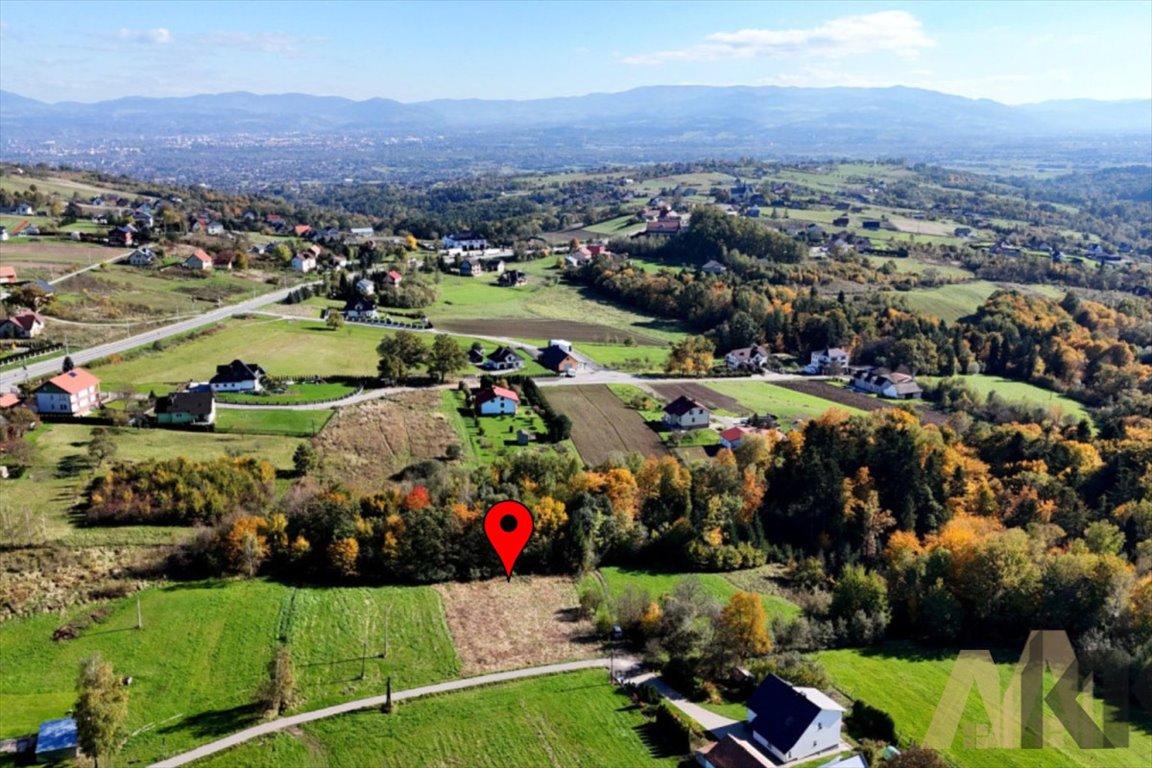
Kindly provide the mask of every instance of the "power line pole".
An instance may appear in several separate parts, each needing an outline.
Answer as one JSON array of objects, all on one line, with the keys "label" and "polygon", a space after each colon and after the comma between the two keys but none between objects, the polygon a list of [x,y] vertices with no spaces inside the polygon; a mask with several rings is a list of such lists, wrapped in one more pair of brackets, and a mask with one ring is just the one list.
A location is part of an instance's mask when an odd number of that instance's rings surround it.
[{"label": "power line pole", "polygon": [[142,630],[142,618],[141,603],[139,594],[137,594],[137,599],[136,603],[137,611],[137,630]]}]

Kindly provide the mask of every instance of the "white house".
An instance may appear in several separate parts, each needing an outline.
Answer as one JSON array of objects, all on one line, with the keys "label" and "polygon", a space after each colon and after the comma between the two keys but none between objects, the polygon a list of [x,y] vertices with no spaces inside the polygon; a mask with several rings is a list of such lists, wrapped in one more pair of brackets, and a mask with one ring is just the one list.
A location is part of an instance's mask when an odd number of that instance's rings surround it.
[{"label": "white house", "polygon": [[37,313],[30,311],[22,311],[0,322],[0,338],[9,338],[30,339],[40,335],[45,327],[45,319]]},{"label": "white house", "polygon": [[350,228],[350,234],[355,237],[365,237],[369,238],[373,236],[375,230],[371,227],[365,227],[361,228]]},{"label": "white house", "polygon": [[818,689],[794,686],[774,675],[769,675],[756,690],[748,702],[748,726],[755,744],[766,751],[779,762],[789,762],[825,753],[833,754],[840,749],[840,732],[845,709]]},{"label": "white house", "polygon": [[128,258],[128,263],[133,266],[151,266],[157,261],[157,255],[149,248],[143,247],[135,250]]},{"label": "white house", "polygon": [[734,370],[757,370],[763,367],[770,357],[767,348],[758,345],[750,347],[731,350],[724,358],[729,369]]},{"label": "white house", "polygon": [[548,341],[548,347],[555,347],[569,353],[572,352],[572,342],[564,339],[552,339]]},{"label": "white house", "polygon": [[354,287],[357,292],[363,296],[372,296],[375,292],[375,285],[372,280],[366,278],[362,278],[357,280]]},{"label": "white house", "polygon": [[213,260],[205,251],[198,249],[183,262],[183,266],[189,269],[200,271],[210,271],[213,266]]},{"label": "white house", "polygon": [[99,392],[100,382],[98,378],[82,368],[75,368],[51,379],[40,386],[35,392],[35,404],[37,413],[81,416],[86,415],[99,405]]},{"label": "white house", "polygon": [[720,444],[722,447],[734,450],[743,442],[746,437],[758,435],[762,436],[766,436],[770,434],[771,430],[764,429],[746,426],[734,426],[725,430],[720,433]]},{"label": "white house", "polygon": [[695,429],[709,427],[710,413],[706,407],[697,401],[682,395],[664,408],[663,421],[669,428],[680,429]]},{"label": "white house", "polygon": [[848,351],[840,348],[828,348],[811,352],[810,362],[804,369],[804,373],[815,374],[822,374],[842,371],[848,366],[850,356]]},{"label": "white house", "polygon": [[307,273],[316,270],[316,260],[309,251],[301,251],[292,258],[291,263],[291,269],[298,272]]},{"label": "white house", "polygon": [[267,373],[261,366],[254,364],[249,364],[237,359],[226,365],[217,366],[217,373],[209,381],[209,386],[213,392],[260,392],[262,388],[261,380]]},{"label": "white house", "polygon": [[375,320],[378,316],[375,301],[369,298],[354,299],[347,302],[343,310],[344,317],[349,320]]},{"label": "white house", "polygon": [[488,248],[488,241],[477,233],[473,232],[463,232],[446,235],[442,239],[442,243],[444,248],[449,250],[453,249],[472,250],[484,250]]},{"label": "white house", "polygon": [[883,368],[874,368],[869,370],[859,371],[852,377],[851,386],[855,389],[893,399],[915,399],[921,395],[921,390],[914,377],[906,373],[890,372]]},{"label": "white house", "polygon": [[480,415],[496,415],[515,414],[519,403],[518,395],[514,391],[498,386],[493,386],[479,390],[474,397],[475,405]]}]

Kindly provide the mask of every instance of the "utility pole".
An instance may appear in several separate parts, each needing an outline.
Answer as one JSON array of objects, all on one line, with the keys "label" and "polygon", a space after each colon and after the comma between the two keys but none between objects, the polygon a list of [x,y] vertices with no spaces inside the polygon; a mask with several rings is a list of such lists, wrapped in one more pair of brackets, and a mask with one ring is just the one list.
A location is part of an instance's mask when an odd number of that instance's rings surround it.
[{"label": "utility pole", "polygon": [[137,598],[136,604],[137,610],[137,630],[142,630],[142,618],[141,603],[140,598],[138,593]]},{"label": "utility pole", "polygon": [[366,661],[368,639],[366,635],[363,639],[362,648],[362,662],[360,674],[360,679],[363,680],[366,674]]}]

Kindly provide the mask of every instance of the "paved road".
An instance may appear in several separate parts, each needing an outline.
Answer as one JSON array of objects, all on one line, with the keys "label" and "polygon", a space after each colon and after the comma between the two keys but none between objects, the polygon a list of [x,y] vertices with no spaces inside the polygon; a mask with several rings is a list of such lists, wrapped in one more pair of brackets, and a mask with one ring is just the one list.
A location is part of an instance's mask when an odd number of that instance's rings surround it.
[{"label": "paved road", "polygon": [[[154,764],[151,768],[174,768],[208,756],[264,735],[284,730],[305,723],[363,709],[378,707],[386,703],[386,696],[382,695],[352,701],[318,710],[278,719],[249,728],[192,750],[166,759]],[[401,691],[393,692],[392,699],[397,702],[437,693],[449,692],[494,683],[594,668],[607,668],[611,661],[606,658],[547,665],[456,680],[449,682]],[[617,658],[617,664],[622,666],[623,662]]]},{"label": "paved road", "polygon": [[680,693],[668,685],[659,677],[652,673],[647,673],[631,679],[628,681],[637,684],[645,684],[653,688],[678,709],[694,720],[707,731],[712,733],[729,731],[741,722],[717,714],[689,701]]},{"label": "paved road", "polygon": [[[268,304],[283,301],[287,295],[301,286],[293,286],[259,296],[237,304],[222,307],[180,322],[120,340],[70,353],[75,364],[83,365],[93,360],[124,352],[173,336],[189,332],[197,328],[217,322],[233,315],[252,311]],[[0,392],[13,390],[17,384],[25,380],[59,372],[64,355],[60,354],[46,359],[39,360],[24,367],[0,373]]]}]

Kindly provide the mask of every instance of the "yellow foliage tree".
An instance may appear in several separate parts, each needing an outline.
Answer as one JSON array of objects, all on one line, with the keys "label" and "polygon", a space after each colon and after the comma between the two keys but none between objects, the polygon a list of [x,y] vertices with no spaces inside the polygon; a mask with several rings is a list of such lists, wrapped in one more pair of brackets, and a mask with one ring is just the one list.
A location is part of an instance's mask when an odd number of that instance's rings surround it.
[{"label": "yellow foliage tree", "polygon": [[359,552],[359,544],[355,538],[348,537],[335,540],[329,545],[327,552],[333,570],[341,576],[348,577],[356,575],[356,569]]},{"label": "yellow foliage tree", "polygon": [[767,616],[759,594],[738,591],[721,611],[716,624],[716,644],[733,657],[738,664],[746,659],[767,654],[773,646],[767,627]]}]

